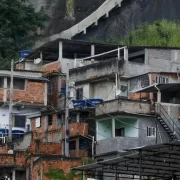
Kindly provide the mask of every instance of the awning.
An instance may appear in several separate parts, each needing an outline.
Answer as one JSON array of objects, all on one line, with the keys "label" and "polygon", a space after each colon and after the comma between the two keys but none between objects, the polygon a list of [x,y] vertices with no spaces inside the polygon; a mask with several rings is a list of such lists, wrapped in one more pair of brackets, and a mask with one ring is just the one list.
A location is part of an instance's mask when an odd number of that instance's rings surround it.
[{"label": "awning", "polygon": [[122,153],[119,153],[119,157],[112,159],[106,160],[91,164],[73,168],[75,170],[83,171],[85,173],[83,174],[93,175],[98,174],[94,172],[99,172],[105,176],[111,174],[111,176],[118,177],[119,175],[123,176],[124,175],[132,176],[133,179],[135,175],[136,176],[142,176],[166,179],[170,179],[173,177],[180,178],[180,141],[175,142],[162,144],[158,145],[154,145],[136,148],[128,150]]},{"label": "awning", "polygon": [[132,93],[145,92],[149,92],[147,93],[154,92],[158,92],[158,88],[162,93],[162,91],[165,92],[176,92],[180,91],[180,83],[169,83],[167,84],[155,84],[139,89],[132,91]]}]

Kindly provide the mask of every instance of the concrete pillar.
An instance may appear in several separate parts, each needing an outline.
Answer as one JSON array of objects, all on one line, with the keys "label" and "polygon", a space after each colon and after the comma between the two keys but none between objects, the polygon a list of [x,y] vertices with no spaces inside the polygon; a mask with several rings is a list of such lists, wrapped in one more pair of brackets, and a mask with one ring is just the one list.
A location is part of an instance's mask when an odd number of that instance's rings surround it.
[{"label": "concrete pillar", "polygon": [[41,51],[40,53],[41,65],[42,67],[43,63],[43,52]]},{"label": "concrete pillar", "polygon": [[4,87],[3,85],[4,89],[3,102],[6,102],[7,100],[7,77],[5,77],[4,80]]},{"label": "concrete pillar", "polygon": [[77,113],[76,118],[76,122],[79,123],[80,121],[80,113]]},{"label": "concrete pillar", "polygon": [[[91,56],[94,56],[95,54],[95,45],[91,45]],[[94,59],[91,59],[91,61],[94,61]]]},{"label": "concrete pillar", "polygon": [[47,93],[48,89],[47,91],[48,86],[47,88],[47,82],[45,82],[44,85],[44,105],[47,106],[47,94],[48,92]]},{"label": "concrete pillar", "polygon": [[95,23],[95,26],[98,26],[98,19]]},{"label": "concrete pillar", "polygon": [[26,180],[29,180],[29,168],[26,168]]},{"label": "concrete pillar", "polygon": [[124,48],[124,60],[127,61],[128,61],[128,48],[126,48],[128,47]]},{"label": "concrete pillar", "polygon": [[114,139],[115,135],[115,119],[112,119],[112,136]]},{"label": "concrete pillar", "polygon": [[59,41],[59,60],[61,63],[63,56],[63,45],[62,41]]},{"label": "concrete pillar", "polygon": [[86,34],[86,29],[84,29],[83,32],[83,34]]},{"label": "concrete pillar", "polygon": [[96,121],[96,140],[99,140],[98,135],[99,137],[98,125],[98,121]]},{"label": "concrete pillar", "polygon": [[160,103],[161,103],[161,91],[159,90],[157,94],[157,102]]},{"label": "concrete pillar", "polygon": [[12,170],[12,180],[16,180],[16,170]]},{"label": "concrete pillar", "polygon": [[106,18],[110,17],[109,16],[109,12],[106,13]]}]

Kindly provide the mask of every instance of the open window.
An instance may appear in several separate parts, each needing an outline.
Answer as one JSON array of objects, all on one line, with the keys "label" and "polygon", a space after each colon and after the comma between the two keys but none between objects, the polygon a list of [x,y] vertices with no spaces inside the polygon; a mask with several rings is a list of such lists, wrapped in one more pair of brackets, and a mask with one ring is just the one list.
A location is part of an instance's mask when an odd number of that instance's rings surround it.
[{"label": "open window", "polygon": [[82,100],[83,98],[83,88],[78,88],[76,91],[76,100]]},{"label": "open window", "polygon": [[69,141],[69,150],[76,150],[76,140],[71,140],[73,141]]},{"label": "open window", "polygon": [[26,120],[26,116],[17,116],[16,114],[14,121],[14,127],[23,128],[25,128]]},{"label": "open window", "polygon": [[53,122],[53,116],[52,115],[48,115],[48,126],[51,126]]},{"label": "open window", "polygon": [[2,77],[0,77],[0,88],[3,88],[4,86],[4,78]]},{"label": "open window", "polygon": [[145,63],[145,52],[143,51],[139,51],[129,54],[129,60],[130,62],[139,63]]},{"label": "open window", "polygon": [[[25,90],[25,79],[15,78],[13,80],[13,88],[16,89],[21,90]],[[7,79],[7,88],[10,88],[10,81],[11,81],[9,77]]]},{"label": "open window", "polygon": [[124,137],[125,135],[125,128],[119,128],[115,129],[115,137]]}]

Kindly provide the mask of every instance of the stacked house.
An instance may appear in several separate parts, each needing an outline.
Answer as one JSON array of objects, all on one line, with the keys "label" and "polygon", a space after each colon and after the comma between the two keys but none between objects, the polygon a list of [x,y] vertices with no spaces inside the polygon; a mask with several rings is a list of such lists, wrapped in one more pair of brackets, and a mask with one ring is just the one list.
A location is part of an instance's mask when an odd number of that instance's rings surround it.
[{"label": "stacked house", "polygon": [[10,78],[11,74],[10,70],[0,70],[0,97],[1,105],[0,114],[1,118],[0,125],[1,139],[0,156],[1,160],[0,165],[0,177],[6,177],[15,180],[21,179],[34,180],[38,179],[43,180],[50,179],[44,175],[51,169],[62,169],[66,174],[72,167],[81,165],[83,157],[93,157],[93,159],[100,161],[119,156],[119,153],[126,149],[178,140],[180,136],[179,111],[179,84],[180,50],[173,48],[139,47],[129,47],[100,44],[93,44],[89,42],[76,41],[72,40],[58,39],[39,48],[29,54],[22,60],[16,62],[13,73],[14,84],[13,93],[13,107],[11,120],[13,125],[12,131],[13,139],[12,143],[8,143],[9,123]]}]

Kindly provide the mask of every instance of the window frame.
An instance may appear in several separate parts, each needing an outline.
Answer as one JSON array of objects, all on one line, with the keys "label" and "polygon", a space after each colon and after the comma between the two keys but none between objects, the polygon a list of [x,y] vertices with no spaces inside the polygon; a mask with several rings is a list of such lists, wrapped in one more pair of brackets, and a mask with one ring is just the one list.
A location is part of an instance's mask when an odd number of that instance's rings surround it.
[{"label": "window frame", "polygon": [[[53,122],[53,115],[48,115],[48,126],[52,126]],[[49,118],[50,117],[52,118]]]},{"label": "window frame", "polygon": [[83,100],[83,90],[84,90],[82,86],[81,88],[77,88],[76,91],[76,100]]},{"label": "window frame", "polygon": [[[18,90],[20,90],[25,91],[26,89],[27,80],[22,78],[15,78],[17,77],[13,78],[13,89]],[[18,88],[14,85],[16,84],[17,85],[16,81],[15,83],[16,80],[23,81],[24,83],[23,90],[22,88]],[[10,89],[10,85],[11,81],[10,77],[7,77],[7,89]]]},{"label": "window frame", "polygon": [[156,138],[156,128],[154,127],[148,126],[147,129],[147,137],[154,138]]}]

